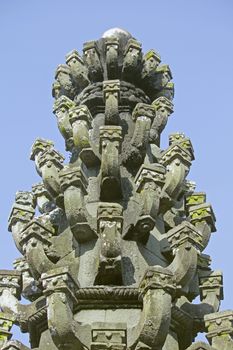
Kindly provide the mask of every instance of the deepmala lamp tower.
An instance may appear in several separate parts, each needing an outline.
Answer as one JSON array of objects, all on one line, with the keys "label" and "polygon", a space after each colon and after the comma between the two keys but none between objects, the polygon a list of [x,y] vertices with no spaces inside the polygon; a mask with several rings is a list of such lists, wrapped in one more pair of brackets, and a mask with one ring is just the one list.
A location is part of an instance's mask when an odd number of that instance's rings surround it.
[{"label": "deepmala lamp tower", "polygon": [[[222,272],[211,270],[210,257],[204,253],[211,235],[215,230],[215,215],[203,192],[195,192],[195,183],[186,179],[195,154],[190,140],[182,132],[170,135],[168,148],[164,150],[160,148],[160,136],[173,110],[174,87],[170,67],[161,63],[160,55],[152,49],[143,55],[141,45],[129,32],[116,28],[108,31],[98,40],[84,43],[82,56],[75,49],[66,56],[66,63],[58,66],[53,86],[54,110],[58,127],[65,141],[66,151],[70,153],[70,160],[65,163],[63,155],[56,151],[52,141],[37,139],[32,147],[31,158],[41,179],[40,183],[33,185],[31,191],[18,191],[9,219],[9,230],[21,255],[14,263],[14,270],[0,270],[0,342],[2,350],[27,350],[27,346],[16,340],[11,340],[11,328],[14,323],[30,335],[31,348],[37,350],[209,350],[233,350],[233,311],[218,312],[220,301],[223,297]],[[209,344],[193,341],[198,332],[206,332]],[[27,304],[20,304],[21,295],[28,300]],[[200,295],[200,304],[192,303]]]}]

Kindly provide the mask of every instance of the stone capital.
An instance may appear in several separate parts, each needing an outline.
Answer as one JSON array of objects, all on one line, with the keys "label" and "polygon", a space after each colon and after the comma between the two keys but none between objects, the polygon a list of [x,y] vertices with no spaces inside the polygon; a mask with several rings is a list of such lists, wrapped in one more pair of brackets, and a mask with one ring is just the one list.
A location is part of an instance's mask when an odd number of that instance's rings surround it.
[{"label": "stone capital", "polygon": [[193,225],[195,225],[199,223],[206,222],[211,228],[211,232],[215,232],[216,230],[215,223],[216,219],[211,205],[207,203],[203,203],[195,206],[191,206],[189,209],[189,213],[190,221]]},{"label": "stone capital", "polygon": [[57,114],[56,113],[61,110],[61,111],[65,112],[69,110],[71,108],[75,107],[75,104],[71,99],[64,95],[63,95],[57,99],[54,104],[53,109],[53,113]]},{"label": "stone capital", "polygon": [[193,206],[198,205],[205,203],[206,199],[206,193],[204,192],[195,192],[191,194],[187,194],[185,197],[185,207],[188,212],[189,210],[189,208]]},{"label": "stone capital", "polygon": [[107,221],[111,221],[123,223],[123,209],[121,205],[116,203],[113,203],[103,202],[99,204],[97,211],[97,223],[98,227],[100,226],[100,222],[102,221],[106,222]]},{"label": "stone capital", "polygon": [[71,61],[76,62],[78,62],[83,65],[84,64],[83,61],[82,57],[80,55],[77,50],[73,49],[75,50],[73,50],[66,55],[66,64],[69,65],[70,65],[70,63]]},{"label": "stone capital", "polygon": [[44,245],[46,246],[50,246],[51,244],[50,240],[53,235],[54,235],[54,231],[51,225],[45,225],[40,221],[37,219],[33,219],[27,224],[25,226],[21,234],[21,237],[20,244],[25,250],[26,245],[30,242],[32,246],[36,247],[37,243],[40,242]]},{"label": "stone capital", "polygon": [[8,230],[11,231],[12,227],[12,225],[16,224],[18,222],[26,223],[32,219],[34,215],[35,211],[35,209],[34,208],[27,205],[22,205],[15,203],[12,208],[11,212],[9,216],[8,223]]},{"label": "stone capital", "polygon": [[206,276],[202,276],[199,278],[199,282],[200,296],[201,300],[204,300],[209,293],[214,292],[218,296],[219,300],[223,300],[223,277],[222,272],[217,270],[212,272]]},{"label": "stone capital", "polygon": [[37,198],[43,196],[48,197],[46,198],[50,199],[50,194],[48,192],[45,188],[43,183],[38,183],[33,185],[32,186],[32,192],[36,199]]},{"label": "stone capital", "polygon": [[199,251],[202,250],[202,236],[196,229],[193,225],[186,221],[182,222],[182,223],[168,231],[167,236],[168,241],[171,245],[171,249],[174,250],[178,249],[179,247],[184,246],[190,245],[194,247]]},{"label": "stone capital", "polygon": [[92,116],[87,106],[85,105],[82,105],[74,107],[69,110],[69,115],[70,123],[72,124],[77,121],[81,121],[82,120],[86,122],[89,128],[91,127],[92,117]]},{"label": "stone capital", "polygon": [[23,272],[27,272],[29,271],[29,267],[28,263],[24,257],[20,257],[20,258],[14,260],[13,262],[13,266],[16,271],[19,271],[23,273]]},{"label": "stone capital", "polygon": [[152,102],[152,106],[154,107],[155,111],[157,111],[162,108],[165,108],[167,110],[168,114],[169,115],[173,113],[173,103],[167,98],[163,96],[160,97],[156,99]]},{"label": "stone capital", "polygon": [[60,171],[59,175],[60,181],[60,185],[63,191],[65,191],[68,187],[72,186],[79,187],[85,195],[86,193],[87,195],[86,187],[87,189],[88,181],[84,173],[80,167],[65,167]]},{"label": "stone capital", "polygon": [[54,144],[52,141],[39,138],[37,138],[32,146],[31,151],[30,159],[33,160],[35,160],[35,156],[42,152],[43,152],[51,148],[53,148]]},{"label": "stone capital", "polygon": [[146,61],[152,59],[156,61],[159,64],[161,61],[161,57],[156,51],[152,49],[153,50],[150,50],[145,54],[143,58],[145,62]]},{"label": "stone capital", "polygon": [[109,37],[105,39],[105,45],[107,50],[109,46],[115,46],[113,47],[118,48],[119,46],[119,41],[117,37]]},{"label": "stone capital", "polygon": [[5,289],[10,291],[12,295],[19,299],[22,288],[22,277],[21,272],[13,270],[0,270],[0,292],[4,290]]},{"label": "stone capital", "polygon": [[73,278],[70,273],[68,268],[66,267],[59,267],[47,273],[43,273],[41,277],[43,287],[45,290],[45,295],[47,296],[55,292],[59,292],[67,294],[74,300],[76,300],[75,296],[75,292],[79,289],[79,285],[78,284]]},{"label": "stone capital", "polygon": [[186,137],[184,133],[180,132],[176,132],[169,135],[169,146],[175,143],[178,143],[185,139],[186,139]]},{"label": "stone capital", "polygon": [[155,117],[155,111],[154,107],[148,104],[142,103],[138,103],[135,107],[132,114],[132,118],[133,120],[137,120],[137,118],[142,117],[146,117],[150,119],[151,121],[152,122]]},{"label": "stone capital", "polygon": [[166,166],[170,165],[173,161],[180,162],[184,165],[188,167],[190,167],[192,158],[189,152],[180,145],[179,144],[175,144],[173,145],[172,145],[166,150],[162,153],[161,163],[165,166]]},{"label": "stone capital", "polygon": [[139,50],[137,51],[141,52],[141,45],[142,47],[141,43],[136,40],[132,38],[130,38],[127,43],[125,50],[125,53],[123,54],[127,54],[129,51],[129,50],[133,48],[134,49]]},{"label": "stone capital", "polygon": [[119,145],[122,139],[122,128],[119,126],[109,125],[106,126],[101,126],[100,129],[100,152],[102,152],[102,149],[103,147],[106,142],[117,142]]},{"label": "stone capital", "polygon": [[158,66],[156,72],[159,73],[166,74],[169,78],[170,81],[173,77],[172,78],[172,73],[170,68],[169,66],[164,64],[165,65]]},{"label": "stone capital", "polygon": [[169,269],[163,268],[160,266],[155,266],[153,267],[148,267],[148,268],[140,283],[139,288],[139,289],[143,295],[144,294],[149,290],[158,289],[162,289],[166,291],[170,294],[174,293],[176,287],[174,275],[173,274]]},{"label": "stone capital", "polygon": [[21,205],[30,206],[34,208],[35,208],[36,203],[35,202],[35,198],[32,192],[28,191],[18,191],[17,193],[16,191],[15,199],[16,203]]},{"label": "stone capital", "polygon": [[93,49],[97,52],[98,52],[96,42],[94,41],[87,41],[89,42],[85,42],[83,45],[83,51],[85,55],[86,51]]},{"label": "stone capital", "polygon": [[43,167],[45,165],[50,168],[52,165],[53,164],[56,168],[60,169],[59,170],[63,168],[63,164],[62,164],[65,158],[59,152],[54,149],[49,149],[45,151],[39,156],[38,163],[39,168]]},{"label": "stone capital", "polygon": [[60,74],[64,74],[68,75],[70,74],[70,70],[69,66],[68,66],[64,64],[60,64],[60,66],[59,64],[55,72],[55,79],[57,79],[58,78]]},{"label": "stone capital", "polygon": [[209,255],[201,253],[201,254],[198,255],[197,267],[202,270],[209,271],[210,271],[211,259],[211,257]]},{"label": "stone capital", "polygon": [[15,320],[15,317],[11,315],[6,313],[0,312],[0,340],[1,342],[3,336],[6,340],[10,338],[11,337],[11,333],[9,332],[11,328],[12,327]]},{"label": "stone capital", "polygon": [[162,187],[165,181],[165,169],[162,165],[158,163],[158,164],[149,165],[145,165],[143,164],[136,175],[134,180],[136,185],[137,191],[138,192],[140,192],[146,182],[153,182],[157,185],[161,187]]},{"label": "stone capital", "polygon": [[232,310],[228,310],[226,311],[221,311],[207,315],[204,317],[205,323],[206,328],[208,329],[207,338],[211,343],[213,338],[223,335],[227,335],[233,336],[233,312]]},{"label": "stone capital", "polygon": [[190,195],[195,191],[196,187],[196,183],[194,181],[188,180],[186,179],[184,183],[184,191],[186,195]]},{"label": "stone capital", "polygon": [[105,100],[110,96],[108,95],[115,94],[119,101],[120,97],[120,80],[116,79],[117,80],[109,80],[103,81],[103,90],[104,98]]}]

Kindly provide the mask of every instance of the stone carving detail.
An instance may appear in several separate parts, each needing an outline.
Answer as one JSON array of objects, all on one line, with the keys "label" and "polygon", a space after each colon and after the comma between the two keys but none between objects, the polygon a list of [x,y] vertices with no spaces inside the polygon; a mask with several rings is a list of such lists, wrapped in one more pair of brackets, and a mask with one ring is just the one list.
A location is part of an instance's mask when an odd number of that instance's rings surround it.
[{"label": "stone carving detail", "polygon": [[72,130],[69,118],[69,109],[75,106],[74,102],[67,97],[65,96],[61,96],[55,102],[53,111],[57,118],[57,124],[60,132],[64,138],[66,143],[66,150],[71,151],[72,149],[73,143],[72,136]]},{"label": "stone carving detail", "polygon": [[119,163],[119,156],[121,140],[122,128],[119,126],[101,126],[100,129],[100,152],[102,156],[101,161],[101,165],[99,177],[100,177],[100,198],[107,201],[114,200],[122,197],[121,179]]},{"label": "stone carving detail", "polygon": [[70,72],[73,79],[78,89],[78,91],[80,91],[85,88],[89,84],[88,73],[87,67],[85,66],[82,58],[76,50],[72,51],[66,55],[66,63],[70,68]]},{"label": "stone carving detail", "polygon": [[[214,212],[204,192],[196,192],[196,183],[186,179],[195,155],[190,139],[180,132],[170,134],[168,147],[161,150],[160,143],[161,134],[173,112],[174,84],[169,66],[161,63],[161,57],[154,49],[143,55],[141,44],[127,32],[120,29],[108,30],[99,40],[85,43],[82,56],[75,49],[66,55],[66,63],[57,67],[52,93],[55,101],[53,110],[70,159],[65,161],[65,157],[54,149],[54,142],[38,138],[33,145],[30,158],[35,161],[36,170],[42,181],[33,185],[31,191],[18,191],[9,218],[9,230],[21,255],[13,264],[14,270],[0,270],[0,348],[6,350],[25,350],[30,349],[18,341],[11,340],[11,328],[14,323],[30,335],[30,348],[38,350],[50,349],[55,350],[198,350],[233,350],[233,311],[219,311],[220,302],[223,298],[223,279],[221,271],[211,269],[211,257],[204,253],[212,234],[216,231]],[[209,344],[194,340],[198,332],[206,332]],[[20,295],[28,300],[27,304],[20,302]],[[199,304],[192,301],[199,296]]]},{"label": "stone carving detail", "polygon": [[139,80],[139,75],[142,68],[142,61],[141,44],[137,41],[135,39],[131,38],[132,39],[129,39],[125,49],[124,56],[122,71],[122,74],[123,80],[128,80],[126,81],[135,82],[138,78]]},{"label": "stone carving detail", "polygon": [[103,81],[103,91],[105,103],[105,124],[108,125],[118,125],[119,123],[119,113],[118,108],[120,96],[120,81],[118,80],[111,80],[107,81]]},{"label": "stone carving detail", "polygon": [[85,63],[88,68],[88,75],[89,79],[95,82],[96,81],[101,81],[103,77],[103,73],[98,50],[95,41],[91,41],[86,43],[85,43],[83,48],[84,58]]},{"label": "stone carving detail", "polygon": [[205,316],[205,325],[208,330],[207,337],[207,338],[212,346],[217,349],[220,347],[224,349],[229,350],[233,348],[233,311],[223,311],[221,312],[208,315]]},{"label": "stone carving detail", "polygon": [[97,213],[97,231],[100,238],[100,250],[99,267],[97,276],[95,282],[96,284],[113,285],[122,285],[121,253],[121,244],[122,224],[123,220],[122,213],[123,212],[122,207],[118,204],[112,203],[100,203]]},{"label": "stone carving detail", "polygon": [[119,46],[119,42],[118,38],[110,37],[111,38],[107,38],[105,42],[106,50],[106,64],[108,76],[108,79],[116,79],[118,75],[118,56]]},{"label": "stone carving detail", "polygon": [[81,105],[70,109],[69,114],[69,118],[72,128],[72,135],[74,148],[75,160],[78,156],[87,167],[92,167],[99,164],[99,160],[95,153],[91,144],[90,135],[90,131],[92,124],[92,116],[89,110],[86,105]]}]

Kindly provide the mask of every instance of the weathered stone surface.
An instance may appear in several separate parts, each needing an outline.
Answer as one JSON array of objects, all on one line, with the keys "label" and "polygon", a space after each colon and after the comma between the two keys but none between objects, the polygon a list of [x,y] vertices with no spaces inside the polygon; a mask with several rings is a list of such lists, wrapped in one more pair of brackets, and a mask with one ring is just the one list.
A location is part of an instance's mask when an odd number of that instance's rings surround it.
[{"label": "weathered stone surface", "polygon": [[[160,137],[173,111],[174,86],[169,66],[161,63],[161,56],[152,49],[143,56],[141,44],[127,32],[118,28],[107,31],[98,41],[90,41],[84,44],[82,56],[75,49],[66,56],[66,63],[58,66],[53,84],[54,110],[59,130],[65,141],[66,149],[71,154],[68,161],[55,149],[52,141],[37,139],[32,147],[31,158],[42,181],[32,186],[32,191],[18,191],[9,219],[9,229],[22,256],[14,261],[14,270],[0,270],[0,349],[23,350],[29,349],[19,342],[10,340],[12,324],[16,324],[25,332],[29,332],[31,348],[38,350],[50,349],[55,350],[192,350],[233,350],[233,311],[218,312],[223,295],[223,280],[221,271],[212,271],[210,257],[203,253],[215,228],[215,215],[203,192],[195,192],[195,183],[187,178],[195,154],[190,139],[180,132],[170,135],[168,148],[160,149]],[[198,332],[206,332],[210,345],[202,342],[193,342]],[[20,302],[20,295],[29,300],[28,305]],[[201,299],[199,304],[192,302],[198,295]]]}]

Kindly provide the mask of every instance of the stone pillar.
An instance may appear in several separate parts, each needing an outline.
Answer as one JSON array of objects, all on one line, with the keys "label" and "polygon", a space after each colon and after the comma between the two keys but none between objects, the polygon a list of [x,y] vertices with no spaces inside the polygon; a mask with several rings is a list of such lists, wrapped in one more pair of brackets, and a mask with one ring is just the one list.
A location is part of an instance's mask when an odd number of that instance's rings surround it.
[{"label": "stone pillar", "polygon": [[119,163],[120,144],[122,139],[121,134],[121,130],[122,130],[120,126],[100,126],[100,152],[102,156],[101,161],[101,165],[99,177],[100,181],[100,200],[111,201],[122,197],[121,179]]}]

